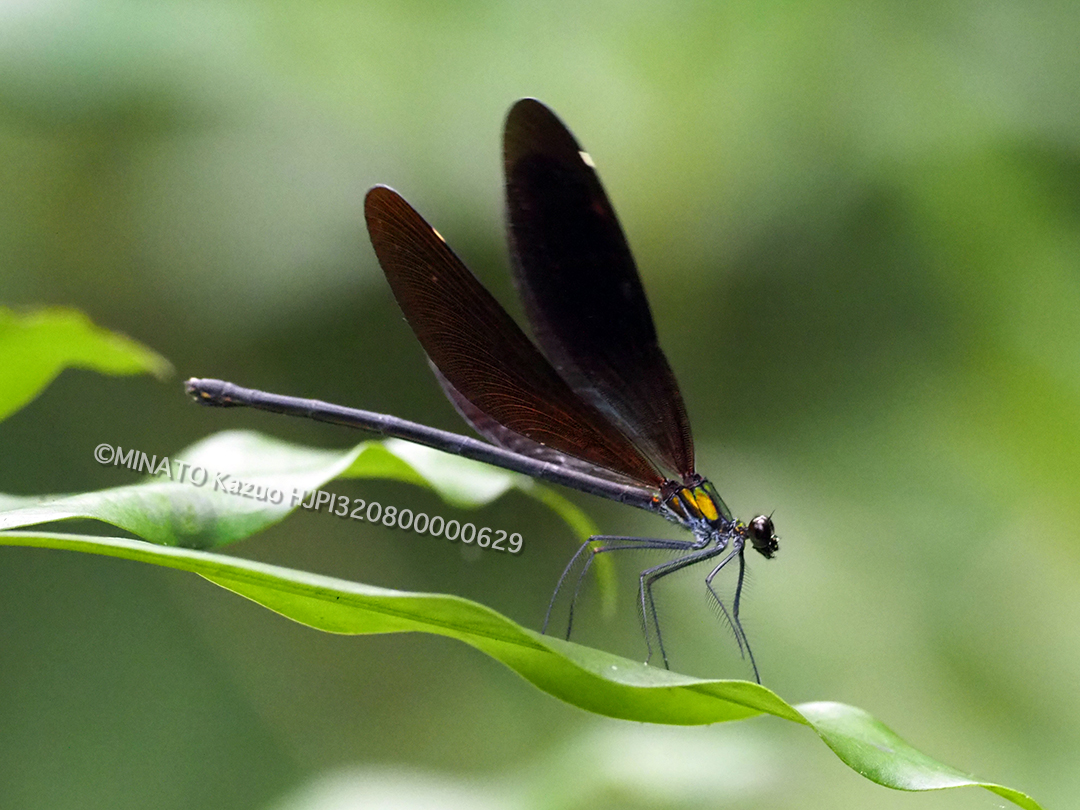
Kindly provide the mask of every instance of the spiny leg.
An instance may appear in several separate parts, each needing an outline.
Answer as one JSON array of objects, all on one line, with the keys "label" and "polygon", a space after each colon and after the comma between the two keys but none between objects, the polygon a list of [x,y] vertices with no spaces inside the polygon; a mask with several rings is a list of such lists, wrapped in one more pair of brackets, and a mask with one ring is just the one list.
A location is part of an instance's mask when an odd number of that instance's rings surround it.
[{"label": "spiny leg", "polygon": [[[580,575],[570,605],[566,639],[569,640],[572,626],[575,604],[586,577],[588,570],[597,554],[613,551],[628,550],[664,550],[683,551],[694,548],[694,541],[685,541],[626,537],[624,538],[608,538],[616,542],[593,549],[593,555],[589,557]],[[643,624],[647,646],[649,646],[648,635]]]},{"label": "spiny leg", "polygon": [[[739,612],[741,593],[745,575],[744,543],[740,538],[736,538],[731,552],[706,578],[707,589],[721,609],[734,633],[742,655],[745,647],[745,656],[749,658],[756,682],[761,683],[759,672],[747,636],[739,618]],[[713,580],[720,570],[738,556],[739,570],[732,612],[729,614],[723,602],[713,587]]]},{"label": "spiny leg", "polygon": [[541,632],[546,634],[554,604],[565,581],[570,572],[576,564],[578,559],[585,550],[589,548],[594,539],[599,539],[591,537],[581,545],[560,576],[546,612]]},{"label": "spiny leg", "polygon": [[744,641],[746,645],[747,654],[750,660],[755,676],[755,680],[759,683],[761,683],[758,669],[747,637],[739,619],[741,594],[744,582],[746,569],[744,557],[741,553],[739,556],[739,571],[737,579],[736,591],[733,603],[733,616],[743,636]]},{"label": "spiny leg", "polygon": [[652,651],[648,630],[650,617],[657,636],[657,641],[665,667],[670,668],[662,641],[662,636],[652,590],[653,585],[661,578],[704,560],[710,559],[724,552],[726,544],[700,549],[675,560],[664,563],[642,571],[639,577],[639,595],[642,620],[645,627],[646,642],[649,655],[647,661],[651,659]]},{"label": "spiny leg", "polygon": [[[577,551],[564,570],[558,581],[547,610],[541,632],[546,633],[556,600],[570,573],[577,563],[581,555],[587,550],[592,551],[578,577],[570,605],[566,636],[569,641],[572,627],[574,608],[586,575],[596,554],[621,550],[643,550],[652,549],[680,551],[694,548],[694,541],[686,541],[619,536],[595,536],[588,539]],[[597,542],[604,545],[594,546]]]},{"label": "spiny leg", "polygon": [[[744,656],[744,634],[740,633],[740,628],[732,617],[723,601],[713,587],[713,579],[736,556],[741,554],[745,544],[736,539],[734,549],[704,578],[709,593],[720,610],[722,616],[735,636],[741,656]],[[735,614],[737,619],[737,606],[735,606]]]}]

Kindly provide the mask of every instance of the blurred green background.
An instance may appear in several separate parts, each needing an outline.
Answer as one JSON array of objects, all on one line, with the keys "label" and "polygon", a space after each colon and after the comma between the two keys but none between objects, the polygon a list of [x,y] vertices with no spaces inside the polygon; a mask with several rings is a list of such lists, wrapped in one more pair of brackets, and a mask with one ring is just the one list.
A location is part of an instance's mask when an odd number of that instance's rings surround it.
[{"label": "blurred green background", "polygon": [[[773,510],[783,545],[773,562],[754,556],[744,618],[766,683],[789,701],[835,699],[864,707],[926,753],[1064,808],[1080,794],[1080,133],[1080,11],[1075,3],[284,3],[55,2],[0,5],[0,303],[70,305],[166,354],[179,371],[172,383],[67,371],[36,401],[0,426],[0,491],[21,495],[133,484],[133,474],[92,461],[100,441],[167,455],[216,430],[246,426],[305,444],[344,448],[360,435],[263,414],[200,409],[183,397],[181,379],[201,375],[378,410],[461,431],[382,279],[362,226],[363,192],[378,181],[399,189],[516,315],[503,238],[499,139],[504,113],[517,97],[536,95],[559,113],[595,158],[639,262],[663,344],[681,382],[697,437],[699,465],[742,518]],[[705,728],[657,728],[594,717],[549,698],[473,649],[432,636],[332,637],[303,628],[189,575],[91,556],[5,547],[0,553],[0,800],[2,808],[626,807],[635,808],[991,808],[1003,803],[980,789],[908,796],[877,787],[845,768],[810,732],[772,718]],[[483,512],[484,523],[524,532],[524,554],[463,556],[460,547],[304,513],[229,551],[388,587],[460,593],[536,628],[575,539],[542,506],[513,495]],[[701,676],[748,677],[732,641],[713,619],[697,571],[662,594],[674,668]],[[639,559],[619,561],[621,614],[608,624],[593,603],[578,639],[639,659],[645,654],[631,602]],[[429,493],[399,485],[352,481],[333,490],[461,519]],[[673,534],[659,519],[572,494],[606,532]]]}]

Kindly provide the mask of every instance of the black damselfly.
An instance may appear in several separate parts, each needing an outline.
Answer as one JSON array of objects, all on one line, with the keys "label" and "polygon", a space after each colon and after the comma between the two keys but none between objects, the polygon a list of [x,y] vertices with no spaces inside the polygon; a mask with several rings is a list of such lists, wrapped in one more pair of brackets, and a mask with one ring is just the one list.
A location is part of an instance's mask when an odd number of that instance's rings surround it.
[{"label": "black damselfly", "polygon": [[[422,444],[657,513],[691,531],[692,540],[597,535],[582,545],[561,576],[544,620],[545,633],[556,598],[586,552],[570,602],[569,639],[577,596],[596,553],[646,548],[673,552],[675,558],[640,572],[638,602],[650,659],[653,633],[665,667],[668,663],[652,590],[659,579],[694,564],[715,561],[704,583],[760,681],[758,669],[739,618],[747,542],[768,559],[779,549],[771,516],[759,515],[747,524],[736,520],[711,483],[696,472],[691,430],[677,382],[660,347],[645,294],[626,239],[589,156],[553,112],[535,99],[521,99],[509,110],[504,132],[504,159],[510,247],[514,274],[536,339],[535,345],[449,248],[442,237],[394,190],[378,185],[366,194],[365,213],[372,244],[400,307],[429,358],[441,386],[457,410],[488,442],[446,432],[391,416],[243,388],[219,380],[190,379],[186,390],[207,405],[246,406],[358,428]],[[713,586],[714,577],[730,562],[738,561],[738,576],[730,611]]]}]

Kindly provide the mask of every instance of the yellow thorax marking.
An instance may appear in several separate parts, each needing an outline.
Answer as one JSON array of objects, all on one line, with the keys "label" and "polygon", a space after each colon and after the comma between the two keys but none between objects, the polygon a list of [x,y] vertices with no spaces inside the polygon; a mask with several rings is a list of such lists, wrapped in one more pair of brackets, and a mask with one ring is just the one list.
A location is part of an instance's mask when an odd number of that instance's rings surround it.
[{"label": "yellow thorax marking", "polygon": [[719,516],[715,503],[709,493],[703,487],[699,487],[694,490],[694,499],[698,509],[705,518],[710,521],[716,521]]}]

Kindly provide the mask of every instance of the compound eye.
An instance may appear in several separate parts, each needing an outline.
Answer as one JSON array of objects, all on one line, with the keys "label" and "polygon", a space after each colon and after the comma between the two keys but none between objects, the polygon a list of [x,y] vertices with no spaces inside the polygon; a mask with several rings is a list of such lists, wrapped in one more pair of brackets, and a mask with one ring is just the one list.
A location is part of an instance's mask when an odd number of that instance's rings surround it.
[{"label": "compound eye", "polygon": [[762,515],[754,518],[750,523],[748,527],[751,541],[755,549],[765,557],[770,558],[779,549],[778,540],[774,534],[775,528],[773,522],[769,516]]}]

